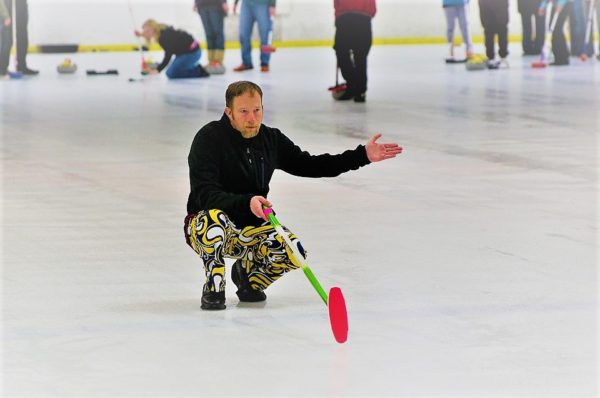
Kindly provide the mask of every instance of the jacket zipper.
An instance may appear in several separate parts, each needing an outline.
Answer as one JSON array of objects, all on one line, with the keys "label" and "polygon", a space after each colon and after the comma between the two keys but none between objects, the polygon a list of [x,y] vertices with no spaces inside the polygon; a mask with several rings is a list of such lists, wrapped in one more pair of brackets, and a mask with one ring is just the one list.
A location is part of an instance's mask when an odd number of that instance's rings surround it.
[{"label": "jacket zipper", "polygon": [[261,178],[261,189],[265,189],[265,173],[264,160],[263,156],[260,156],[260,160]]},{"label": "jacket zipper", "polygon": [[[261,154],[260,159],[260,164],[256,165],[260,168],[260,187],[259,187],[261,190],[265,188],[265,171],[264,162],[264,158]],[[247,147],[247,152],[249,164],[252,165],[252,155],[249,147]]]}]

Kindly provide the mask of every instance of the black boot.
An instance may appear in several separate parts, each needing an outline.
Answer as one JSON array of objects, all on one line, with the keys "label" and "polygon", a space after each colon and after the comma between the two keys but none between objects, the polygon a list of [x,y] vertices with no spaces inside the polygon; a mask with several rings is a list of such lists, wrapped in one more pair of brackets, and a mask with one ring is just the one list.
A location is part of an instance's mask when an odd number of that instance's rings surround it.
[{"label": "black boot", "polygon": [[39,74],[39,71],[30,69],[27,67],[23,67],[25,68],[18,68],[18,72],[20,72],[24,74],[25,75],[29,75],[31,76]]},{"label": "black boot", "polygon": [[367,102],[366,101],[366,92],[364,92],[364,93],[356,95],[354,98],[354,102],[361,103]]},{"label": "black boot", "polygon": [[205,77],[209,77],[210,75],[206,70],[206,69],[202,67],[202,66],[198,64],[197,66],[197,70],[198,76],[202,78]]},{"label": "black boot", "polygon": [[231,275],[234,283],[238,288],[236,293],[241,302],[260,302],[266,300],[266,294],[262,291],[254,289],[251,286],[247,275],[239,259],[234,264],[232,268]]},{"label": "black boot", "polygon": [[225,301],[225,291],[218,292],[214,292],[209,290],[205,284],[201,300],[201,308],[205,310],[222,310],[226,308]]}]

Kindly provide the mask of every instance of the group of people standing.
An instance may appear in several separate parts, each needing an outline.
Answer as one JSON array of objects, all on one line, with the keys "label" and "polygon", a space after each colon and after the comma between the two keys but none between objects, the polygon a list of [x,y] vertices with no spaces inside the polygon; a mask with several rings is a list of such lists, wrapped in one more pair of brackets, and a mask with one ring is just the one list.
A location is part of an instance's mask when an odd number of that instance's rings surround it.
[{"label": "group of people standing", "polygon": [[[136,31],[135,35],[143,37],[149,42],[156,41],[165,52],[162,62],[148,72],[156,75],[166,68],[166,73],[169,78],[205,77],[211,74],[225,74],[225,68],[223,63],[225,46],[224,19],[229,12],[228,0],[195,0],[194,9],[199,14],[205,31],[208,54],[208,64],[204,67],[199,64],[201,48],[191,34],[151,19],[144,22],[142,31]],[[334,0],[336,34],[334,47],[338,66],[347,84],[347,88],[343,95],[335,99],[343,101],[352,99],[356,102],[365,102],[367,87],[367,59],[372,43],[372,32],[371,21],[376,12],[376,0]],[[254,24],[257,24],[261,44],[260,59],[260,72],[269,72],[272,47],[269,38],[276,10],[276,0],[243,0],[240,10],[240,23],[239,34],[242,63],[232,71],[241,72],[254,69],[251,53],[251,37]],[[234,0],[233,13],[237,13],[238,0]],[[176,59],[171,62],[173,55]]]},{"label": "group of people standing", "polygon": [[[586,23],[590,6],[594,6],[599,30],[600,30],[600,5],[598,0],[517,0],[517,6],[522,20],[522,46],[524,55],[539,55],[543,49],[547,25],[552,29],[552,52],[555,60],[550,64],[555,66],[568,65],[570,56],[588,56],[593,55],[594,51],[591,39],[584,43],[586,38]],[[497,69],[502,63],[506,63],[508,51],[509,0],[478,0],[481,21],[484,31],[486,52],[488,68]],[[447,22],[447,39],[450,45],[450,54],[447,61],[451,62],[455,61],[453,39],[456,20],[458,20],[466,50],[467,59],[473,55],[473,43],[469,32],[468,13],[468,6],[469,0],[442,0]],[[565,36],[564,29],[567,20],[569,21],[571,41],[570,49]],[[496,60],[495,42],[497,36],[498,48],[498,54],[501,60]],[[546,11],[551,3],[552,7],[548,21]]]},{"label": "group of people standing", "polygon": [[[208,54],[208,64],[204,67],[199,64],[201,53],[200,47],[192,35],[184,31],[151,19],[144,22],[142,32],[136,31],[135,35],[144,37],[148,42],[153,41],[157,42],[165,52],[163,60],[157,67],[149,69],[151,74],[159,73],[166,68],[168,78],[206,77],[212,74],[224,74],[226,69],[223,63],[225,46],[224,19],[230,11],[227,0],[195,0],[193,8],[199,15],[204,28]],[[242,58],[242,63],[233,70],[239,72],[253,69],[251,53],[251,37],[254,24],[258,25],[261,43],[264,47],[268,41],[269,33],[272,28],[272,19],[275,15],[276,0],[243,0],[240,12],[240,39]],[[261,51],[260,58],[261,72],[269,72],[270,51]],[[238,0],[233,4],[233,14],[237,13]],[[170,63],[174,54],[175,60]]]}]

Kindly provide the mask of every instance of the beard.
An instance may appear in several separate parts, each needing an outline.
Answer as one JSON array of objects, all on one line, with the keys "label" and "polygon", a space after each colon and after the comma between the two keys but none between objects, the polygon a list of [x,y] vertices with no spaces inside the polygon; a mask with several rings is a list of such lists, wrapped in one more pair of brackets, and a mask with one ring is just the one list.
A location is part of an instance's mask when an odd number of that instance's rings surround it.
[{"label": "beard", "polygon": [[233,127],[241,133],[244,138],[251,138],[255,137],[258,133],[260,127],[260,123],[256,124],[254,127],[249,127],[237,122],[234,116],[232,114],[232,123]]}]

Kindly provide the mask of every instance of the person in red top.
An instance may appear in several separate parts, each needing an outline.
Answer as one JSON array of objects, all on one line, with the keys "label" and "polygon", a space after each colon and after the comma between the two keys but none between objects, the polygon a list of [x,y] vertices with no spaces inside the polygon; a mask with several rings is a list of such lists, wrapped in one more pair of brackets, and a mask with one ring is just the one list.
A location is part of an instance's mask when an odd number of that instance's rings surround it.
[{"label": "person in red top", "polygon": [[352,99],[356,102],[365,102],[367,87],[367,57],[372,44],[372,36],[371,19],[376,15],[376,5],[375,0],[334,0],[335,18],[335,25],[336,29],[334,43],[334,47],[339,68],[347,84],[347,91],[337,100],[348,100]]}]

